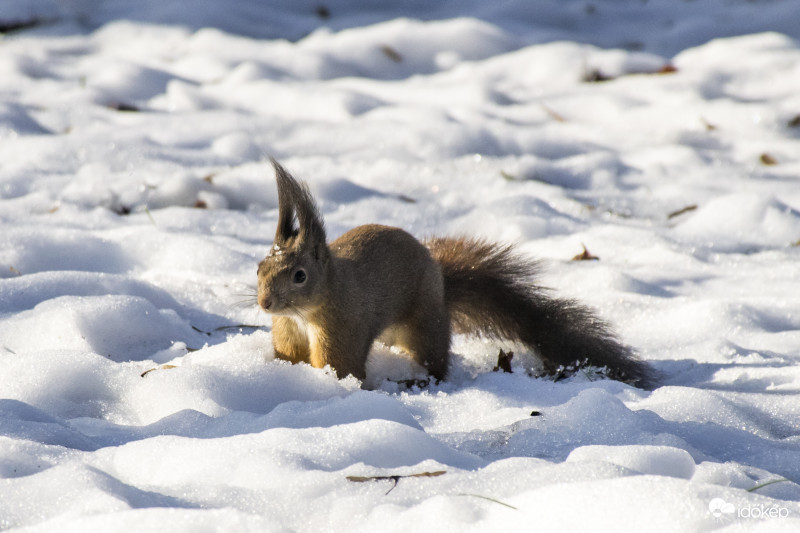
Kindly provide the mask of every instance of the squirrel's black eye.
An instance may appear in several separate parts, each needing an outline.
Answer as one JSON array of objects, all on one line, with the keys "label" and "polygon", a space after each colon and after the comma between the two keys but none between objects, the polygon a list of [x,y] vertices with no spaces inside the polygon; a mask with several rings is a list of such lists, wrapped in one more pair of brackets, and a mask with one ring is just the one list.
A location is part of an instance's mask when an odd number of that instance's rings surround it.
[{"label": "squirrel's black eye", "polygon": [[294,274],[293,278],[293,282],[296,284],[302,284],[307,280],[307,276],[306,272],[302,269],[298,269]]}]

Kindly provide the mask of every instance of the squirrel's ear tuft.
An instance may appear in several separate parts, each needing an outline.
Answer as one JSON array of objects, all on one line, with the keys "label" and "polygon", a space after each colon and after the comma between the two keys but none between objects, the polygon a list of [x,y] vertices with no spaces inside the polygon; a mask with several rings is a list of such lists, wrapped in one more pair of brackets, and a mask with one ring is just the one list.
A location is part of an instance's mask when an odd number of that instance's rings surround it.
[{"label": "squirrel's ear tuft", "polygon": [[295,214],[292,197],[292,188],[294,180],[282,166],[273,158],[270,158],[275,171],[278,192],[279,208],[279,215],[277,228],[275,238],[275,243],[279,242],[284,243],[297,233],[294,220]]},{"label": "squirrel's ear tuft", "polygon": [[[314,245],[327,243],[323,220],[312,196],[305,183],[300,183],[287,172],[275,159],[271,158],[271,162],[275,170],[279,200],[279,218],[275,241],[280,242],[285,242],[294,237],[299,235],[302,242]],[[296,217],[299,227],[294,226]]]},{"label": "squirrel's ear tuft", "polygon": [[290,239],[296,235],[298,231],[295,225],[294,190],[299,187],[298,183],[292,177],[275,159],[271,158],[272,166],[275,170],[275,180],[278,185],[278,227],[275,233],[275,242],[285,243]]}]

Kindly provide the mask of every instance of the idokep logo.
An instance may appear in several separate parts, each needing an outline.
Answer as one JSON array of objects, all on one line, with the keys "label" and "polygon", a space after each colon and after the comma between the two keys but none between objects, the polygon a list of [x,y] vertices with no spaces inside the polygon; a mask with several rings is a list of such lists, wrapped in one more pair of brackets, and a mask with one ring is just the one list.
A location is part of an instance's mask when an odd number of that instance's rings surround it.
[{"label": "idokep logo", "polygon": [[726,502],[720,498],[715,498],[710,501],[709,506],[709,510],[715,518],[731,517],[736,512],[736,508],[733,504]]},{"label": "idokep logo", "polygon": [[762,504],[756,505],[748,505],[738,508],[733,504],[726,501],[720,498],[714,498],[709,503],[709,511],[715,518],[722,519],[742,518],[751,519],[777,519],[789,517],[789,509],[785,507],[781,507],[777,505],[766,505]]}]

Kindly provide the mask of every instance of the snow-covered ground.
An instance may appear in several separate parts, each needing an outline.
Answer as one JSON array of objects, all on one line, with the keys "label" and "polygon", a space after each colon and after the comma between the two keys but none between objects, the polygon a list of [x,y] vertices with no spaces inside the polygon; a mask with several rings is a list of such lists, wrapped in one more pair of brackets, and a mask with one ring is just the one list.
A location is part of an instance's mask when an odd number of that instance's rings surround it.
[{"label": "snow-covered ground", "polygon": [[[39,531],[676,531],[800,529],[800,50],[800,4],[794,0],[371,1],[0,0],[0,23],[29,25],[0,39],[0,527]],[[548,261],[543,283],[593,306],[663,375],[663,386],[651,392],[579,374],[563,381],[528,376],[532,356],[517,351],[513,373],[492,372],[500,345],[457,336],[449,381],[419,390],[391,382],[419,375],[403,356],[377,346],[369,361],[366,391],[355,379],[338,380],[331,372],[273,360],[268,317],[254,306],[256,264],[270,247],[278,214],[270,154],[309,184],[321,203],[331,238],[367,221],[400,226],[418,236],[471,234],[517,244],[523,252]],[[600,261],[569,261],[585,247]]]}]

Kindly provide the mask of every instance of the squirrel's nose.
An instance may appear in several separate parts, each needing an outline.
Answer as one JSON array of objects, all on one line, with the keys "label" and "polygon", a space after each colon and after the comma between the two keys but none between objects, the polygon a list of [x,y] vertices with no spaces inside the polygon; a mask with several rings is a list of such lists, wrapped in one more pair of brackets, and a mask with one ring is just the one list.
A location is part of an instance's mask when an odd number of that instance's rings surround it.
[{"label": "squirrel's nose", "polygon": [[259,298],[259,305],[266,311],[268,311],[272,305],[272,299],[268,296],[264,295]]}]

